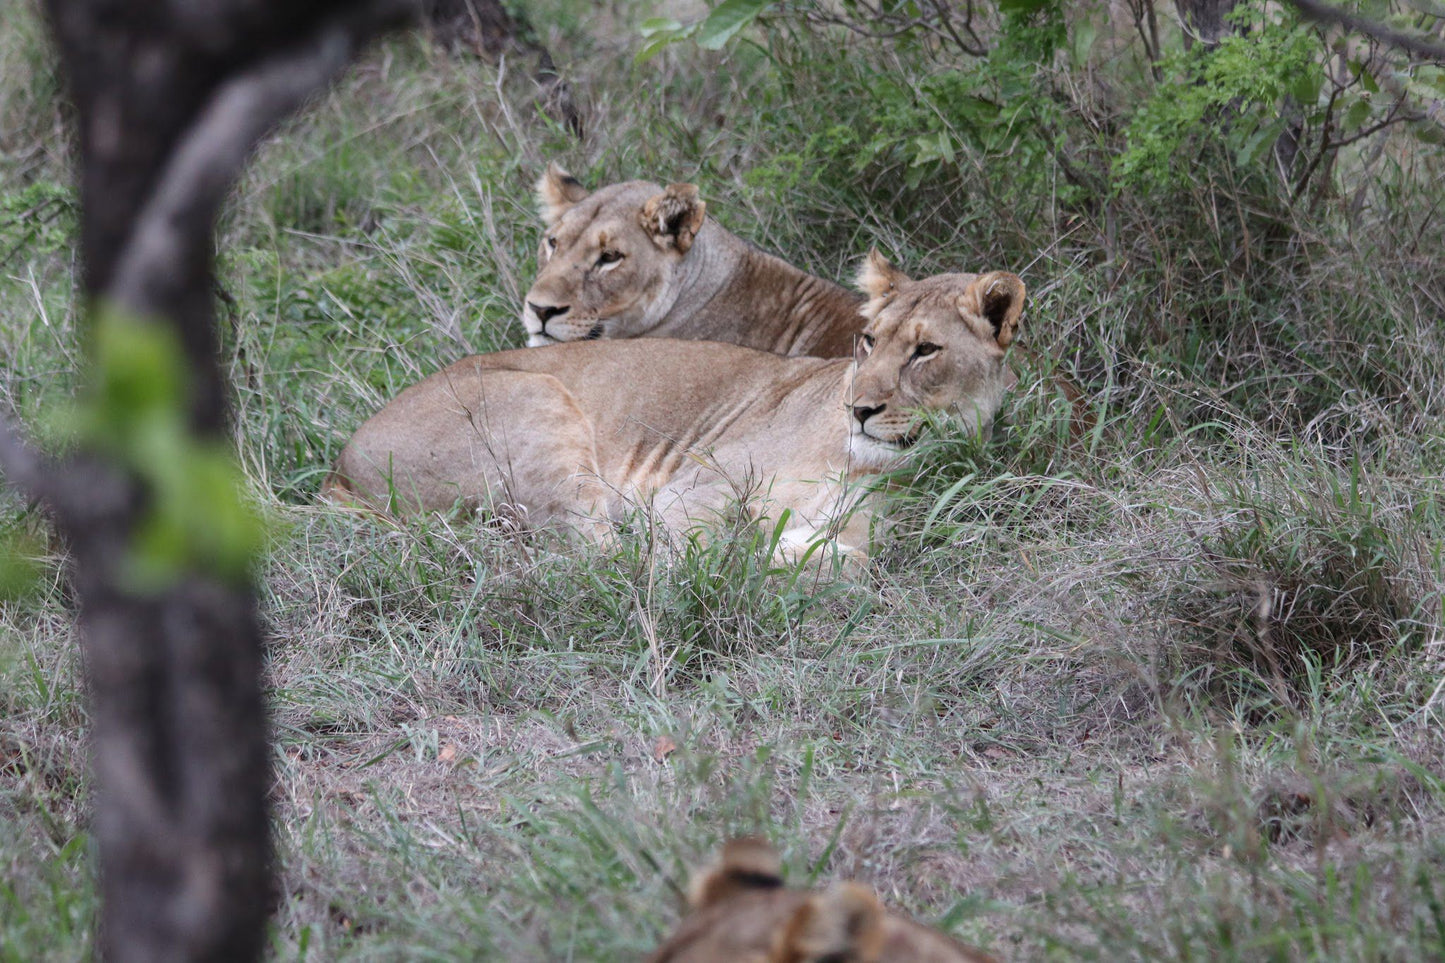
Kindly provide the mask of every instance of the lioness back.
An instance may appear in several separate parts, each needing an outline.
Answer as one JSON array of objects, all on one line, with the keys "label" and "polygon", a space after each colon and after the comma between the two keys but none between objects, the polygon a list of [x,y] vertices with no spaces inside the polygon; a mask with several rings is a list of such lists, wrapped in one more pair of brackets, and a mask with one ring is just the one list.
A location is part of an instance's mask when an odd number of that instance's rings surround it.
[{"label": "lioness back", "polygon": [[668,940],[649,958],[647,963],[824,963],[991,963],[992,957],[897,913],[888,912],[869,889],[856,883],[840,883],[822,891],[785,889],[776,852],[762,839],[746,838],[727,843],[717,863],[694,879],[690,899],[691,911]]},{"label": "lioness back", "polygon": [[[827,368],[846,369],[847,361],[785,357],[728,344],[652,340],[565,344],[467,357],[411,386],[359,428],[336,461],[337,486],[371,506],[401,512],[446,510],[456,504],[495,507],[498,493],[527,508],[534,524],[555,520],[554,490],[588,474],[599,484],[584,497],[587,509],[613,518],[622,508],[604,489],[618,496],[660,487],[691,457],[721,447],[731,454],[737,436],[754,445],[763,460],[771,444],[767,423],[810,375]],[[835,418],[840,439],[847,431],[840,405]],[[804,399],[792,399],[793,410],[808,407]]]}]

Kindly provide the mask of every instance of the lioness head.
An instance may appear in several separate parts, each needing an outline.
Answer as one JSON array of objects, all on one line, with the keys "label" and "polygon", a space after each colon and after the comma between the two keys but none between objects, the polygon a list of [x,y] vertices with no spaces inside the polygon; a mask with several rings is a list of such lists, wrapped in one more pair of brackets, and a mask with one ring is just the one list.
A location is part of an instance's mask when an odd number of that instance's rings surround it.
[{"label": "lioness head", "polygon": [[867,257],[856,282],[868,299],[861,311],[867,322],[855,347],[855,370],[849,391],[850,433],[849,451],[855,465],[866,469],[886,467],[918,439],[923,411],[945,412],[959,419],[967,429],[977,430],[990,424],[1005,391],[1015,380],[1004,362],[1005,350],[1016,335],[1026,290],[1017,275],[998,271],[981,274],[946,274],[915,281],[900,273],[873,249]]},{"label": "lioness head", "polygon": [[538,251],[539,275],[525,298],[522,318],[530,346],[605,337],[624,338],[642,335],[664,315],[676,296],[678,268],[704,223],[706,206],[693,184],[674,184],[665,188],[641,180],[615,184],[590,193],[574,178],[554,162],[537,184],[539,207],[546,229]]},{"label": "lioness head", "polygon": [[648,963],[972,963],[994,963],[991,957],[903,916],[888,912],[869,888],[853,882],[839,882],[820,892],[785,888],[776,851],[764,840],[748,837],[727,843],[717,863],[694,879],[689,900],[692,911],[672,935],[649,959]]}]

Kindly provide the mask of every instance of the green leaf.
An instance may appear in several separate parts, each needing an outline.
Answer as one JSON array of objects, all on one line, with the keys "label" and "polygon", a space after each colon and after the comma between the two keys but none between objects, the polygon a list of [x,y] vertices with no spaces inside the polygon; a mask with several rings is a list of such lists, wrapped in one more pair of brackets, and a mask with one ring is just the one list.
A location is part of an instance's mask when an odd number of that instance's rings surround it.
[{"label": "green leaf", "polygon": [[666,36],[652,40],[643,46],[634,57],[634,63],[639,64],[647,62],[668,46],[676,42],[678,38],[670,36]]},{"label": "green leaf", "polygon": [[641,35],[647,41],[634,57],[634,63],[643,63],[655,56],[666,47],[679,42],[696,33],[699,24],[685,25],[672,18],[659,17],[646,19],[640,26]]},{"label": "green leaf", "polygon": [[1345,112],[1342,122],[1342,130],[1348,131],[1360,128],[1371,114],[1371,103],[1366,99],[1362,98],[1354,101]]},{"label": "green leaf", "polygon": [[946,131],[941,131],[919,136],[914,139],[914,157],[910,166],[917,167],[940,160],[951,163],[956,159],[951,137]]},{"label": "green leaf", "polygon": [[952,112],[952,119],[964,126],[976,128],[985,127],[996,124],[999,120],[1001,112],[998,105],[984,98],[972,95],[958,98],[950,105]]},{"label": "green leaf", "polygon": [[1275,142],[1284,129],[1283,120],[1262,125],[1250,135],[1236,152],[1235,163],[1242,167],[1254,165],[1260,158]]},{"label": "green leaf", "polygon": [[669,36],[678,34],[683,31],[683,24],[673,18],[661,17],[655,17],[644,20],[640,25],[639,29],[642,37],[649,38],[659,35]]},{"label": "green leaf", "polygon": [[1437,146],[1445,146],[1445,132],[1440,127],[1428,124],[1415,125],[1413,133],[1415,137],[1425,143]]},{"label": "green leaf", "polygon": [[1050,4],[1054,0],[1001,0],[998,4],[1000,11],[1011,14],[1027,14],[1032,13]]},{"label": "green leaf", "polygon": [[695,38],[699,46],[709,50],[719,50],[730,39],[755,19],[768,4],[768,0],[727,0],[712,11],[699,28]]},{"label": "green leaf", "polygon": [[41,561],[47,554],[44,544],[36,537],[28,533],[17,530],[0,532],[0,600],[20,598],[35,592],[39,586],[39,579],[42,569]]},{"label": "green leaf", "polygon": [[1291,83],[1288,88],[1290,95],[1302,106],[1314,106],[1318,101],[1324,78],[1323,73],[1316,69],[1302,71]]},{"label": "green leaf", "polygon": [[188,366],[171,328],[102,305],[95,322],[95,386],[77,417],[83,440],[125,466],[146,488],[149,509],[134,533],[125,568],[128,589],[137,592],[153,592],[190,572],[234,581],[246,578],[251,560],[264,544],[266,529],[242,492],[242,476],[228,445],[192,435],[188,410]]},{"label": "green leaf", "polygon": [[1085,64],[1091,52],[1097,37],[1097,27],[1087,19],[1081,21],[1075,26],[1070,48],[1072,63],[1077,66]]},{"label": "green leaf", "polygon": [[[95,357],[99,374],[97,412],[102,419],[113,424],[135,420],[158,412],[179,410],[185,391],[182,376],[184,361],[179,347],[165,328],[104,309],[95,328]],[[98,441],[105,443],[108,437],[103,436]]]}]

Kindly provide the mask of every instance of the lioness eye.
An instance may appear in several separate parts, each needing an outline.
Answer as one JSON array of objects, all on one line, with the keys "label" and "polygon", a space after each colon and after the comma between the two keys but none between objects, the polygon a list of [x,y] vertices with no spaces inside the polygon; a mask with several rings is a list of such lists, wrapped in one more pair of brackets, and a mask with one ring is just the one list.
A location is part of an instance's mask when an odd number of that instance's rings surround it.
[{"label": "lioness eye", "polygon": [[557,245],[557,240],[555,236],[551,236],[546,238],[546,242],[550,250],[551,249],[555,249]]},{"label": "lioness eye", "polygon": [[621,260],[624,256],[621,252],[613,251],[603,251],[599,256],[597,260],[597,265],[606,265],[615,263]]},{"label": "lioness eye", "polygon": [[865,333],[861,337],[862,342],[865,352],[871,352],[875,345],[876,341],[874,336]]},{"label": "lioness eye", "polygon": [[918,359],[922,359],[930,357],[942,349],[936,344],[928,342],[921,342],[916,348],[914,352],[914,358]]}]

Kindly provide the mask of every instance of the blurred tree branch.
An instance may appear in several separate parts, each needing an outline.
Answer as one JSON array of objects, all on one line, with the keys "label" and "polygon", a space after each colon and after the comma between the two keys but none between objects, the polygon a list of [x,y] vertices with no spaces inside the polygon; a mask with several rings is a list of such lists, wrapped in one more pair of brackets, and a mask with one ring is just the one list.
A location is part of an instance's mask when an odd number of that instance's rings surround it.
[{"label": "blurred tree branch", "polygon": [[827,3],[808,3],[803,8],[804,20],[809,23],[844,27],[850,31],[873,40],[888,40],[919,31],[972,57],[988,56],[989,47],[975,29],[981,15],[973,0],[960,4],[948,0],[923,0],[909,7],[886,8],[880,3],[871,3],[866,0],[854,0],[841,6]]},{"label": "blurred tree branch", "polygon": [[1338,25],[1365,35],[1418,57],[1445,62],[1445,43],[1414,34],[1402,32],[1391,27],[1347,12],[1319,0],[1289,0],[1303,15],[1319,22]]},{"label": "blurred tree branch", "polygon": [[[165,497],[129,443],[145,427],[126,423],[130,413],[113,404],[103,413],[113,435],[83,434],[75,451],[52,457],[26,443],[17,427],[0,417],[0,468],[7,482],[43,506],[70,547],[91,706],[95,817],[102,902],[98,955],[120,961],[243,960],[260,957],[270,903],[269,764],[260,676],[262,628],[249,580],[196,564],[155,585],[136,581],[136,540]],[[176,350],[183,452],[226,444],[227,393],[214,326],[213,232],[219,209],[257,140],[336,74],[371,36],[415,14],[413,0],[212,0],[190,3],[48,0],[47,7],[79,129],[82,289],[92,334],[91,382],[101,384],[118,375],[106,369],[104,318],[124,317]],[[156,392],[144,379],[120,386]],[[113,400],[93,389],[98,407]]]}]

